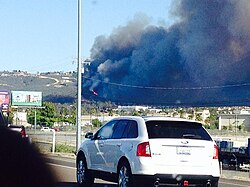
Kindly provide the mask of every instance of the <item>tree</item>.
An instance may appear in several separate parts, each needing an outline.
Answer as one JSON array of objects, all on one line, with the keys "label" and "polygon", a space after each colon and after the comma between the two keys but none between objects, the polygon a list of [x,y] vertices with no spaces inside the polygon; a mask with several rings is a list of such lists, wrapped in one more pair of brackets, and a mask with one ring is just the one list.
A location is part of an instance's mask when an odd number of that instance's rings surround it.
[{"label": "tree", "polygon": [[95,127],[100,127],[102,123],[101,122],[99,119],[93,119],[92,121],[92,125]]},{"label": "tree", "polygon": [[184,118],[184,115],[185,113],[183,109],[181,109],[180,112],[180,118]]},{"label": "tree", "polygon": [[108,115],[111,116],[115,115],[113,114],[113,110],[111,109],[108,110]]},{"label": "tree", "polygon": [[239,125],[238,128],[239,131],[244,131],[245,129],[245,124],[243,123]]},{"label": "tree", "polygon": [[36,112],[36,120],[37,124],[44,126],[52,127],[55,121],[56,122],[57,120],[56,115],[56,111],[55,104],[54,104],[50,102],[44,102],[44,108],[34,109],[29,109],[27,113],[28,119],[28,123],[33,124],[35,124],[35,110]]},{"label": "tree", "polygon": [[204,123],[208,126],[210,126],[210,122],[209,117],[207,117],[204,122],[206,122]]},{"label": "tree", "polygon": [[46,107],[42,110],[41,111],[41,116],[48,117],[48,118],[52,118],[56,116],[56,111],[55,104],[54,104],[50,102],[44,102],[44,107]]},{"label": "tree", "polygon": [[196,120],[201,121],[202,121],[202,118],[200,113],[196,113],[195,118],[196,116]]},{"label": "tree", "polygon": [[[8,124],[13,124],[14,114],[13,112],[9,112],[8,115],[7,119],[6,119],[8,122]],[[4,115],[4,117],[5,117],[5,116]]]},{"label": "tree", "polygon": [[218,129],[219,125],[217,110],[215,108],[211,108],[209,109],[210,115],[206,120],[206,122],[208,125],[209,123],[211,127]]},{"label": "tree", "polygon": [[180,114],[176,111],[174,112],[173,113],[173,117],[179,116],[177,115]]},{"label": "tree", "polygon": [[133,116],[140,116],[140,113],[138,111],[134,110],[131,112],[132,117]]},{"label": "tree", "polygon": [[228,130],[228,127],[227,126],[223,126],[222,129],[224,130]]}]

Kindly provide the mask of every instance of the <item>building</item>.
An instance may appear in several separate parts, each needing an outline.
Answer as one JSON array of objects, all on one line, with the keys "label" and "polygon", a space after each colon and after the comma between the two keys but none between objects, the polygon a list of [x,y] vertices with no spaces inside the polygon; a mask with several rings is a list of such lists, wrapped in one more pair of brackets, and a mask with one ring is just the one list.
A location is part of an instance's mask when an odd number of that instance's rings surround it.
[{"label": "building", "polygon": [[243,130],[250,131],[250,115],[249,113],[245,113],[241,114],[242,113],[238,114],[220,114],[219,117],[219,130],[225,129],[232,130]]},{"label": "building", "polygon": [[27,114],[24,110],[22,111],[14,112],[13,121],[13,125],[23,125],[25,127],[31,127],[31,123],[30,125],[27,121]]},{"label": "building", "polygon": [[133,111],[137,111],[150,109],[148,108],[150,107],[139,106],[118,106],[117,110],[120,111],[131,111],[129,112]]}]

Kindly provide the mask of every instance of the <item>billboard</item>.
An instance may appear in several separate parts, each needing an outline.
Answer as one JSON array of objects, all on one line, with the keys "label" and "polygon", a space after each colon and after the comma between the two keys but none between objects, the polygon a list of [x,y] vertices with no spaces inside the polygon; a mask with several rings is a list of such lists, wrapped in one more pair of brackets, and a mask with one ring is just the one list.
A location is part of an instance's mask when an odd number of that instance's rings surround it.
[{"label": "billboard", "polygon": [[8,91],[0,91],[0,110],[5,111],[9,111],[10,101],[10,92]]},{"label": "billboard", "polygon": [[42,106],[42,92],[30,91],[12,91],[11,94],[12,92],[11,102],[12,106]]}]

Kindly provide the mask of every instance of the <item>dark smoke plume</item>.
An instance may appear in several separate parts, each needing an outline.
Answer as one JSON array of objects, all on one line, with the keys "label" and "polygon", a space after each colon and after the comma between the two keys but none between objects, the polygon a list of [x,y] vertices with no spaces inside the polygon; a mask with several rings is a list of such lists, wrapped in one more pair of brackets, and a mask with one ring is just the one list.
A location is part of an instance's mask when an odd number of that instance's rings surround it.
[{"label": "dark smoke plume", "polygon": [[[98,99],[109,100],[120,103],[135,104],[176,105],[249,105],[250,99],[250,1],[248,0],[182,0],[175,3],[173,14],[178,17],[178,22],[168,27],[150,25],[147,19],[142,16],[137,17],[125,26],[119,27],[108,37],[100,36],[96,39],[91,52],[92,63],[88,66],[83,78],[84,84],[83,97],[90,97]],[[90,90],[95,90],[99,96],[91,96]]]}]

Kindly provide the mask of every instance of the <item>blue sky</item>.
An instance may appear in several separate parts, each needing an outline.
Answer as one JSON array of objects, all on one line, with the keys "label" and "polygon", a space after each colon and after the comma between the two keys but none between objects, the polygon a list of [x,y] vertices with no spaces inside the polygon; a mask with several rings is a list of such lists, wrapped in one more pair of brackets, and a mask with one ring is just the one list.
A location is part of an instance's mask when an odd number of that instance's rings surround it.
[{"label": "blue sky", "polygon": [[[0,42],[1,46],[0,53],[0,60],[1,70],[20,70],[34,73],[38,72],[57,71],[71,71],[76,69],[76,64],[72,63],[76,57],[77,37],[77,0],[0,0],[0,21],[1,25],[0,34]],[[97,36],[102,35],[109,36],[116,27],[126,25],[128,21],[132,20],[136,14],[143,14],[149,17],[152,24],[160,24],[169,25],[173,22],[170,15],[171,0],[82,0],[82,57],[90,57],[90,50]]]}]

